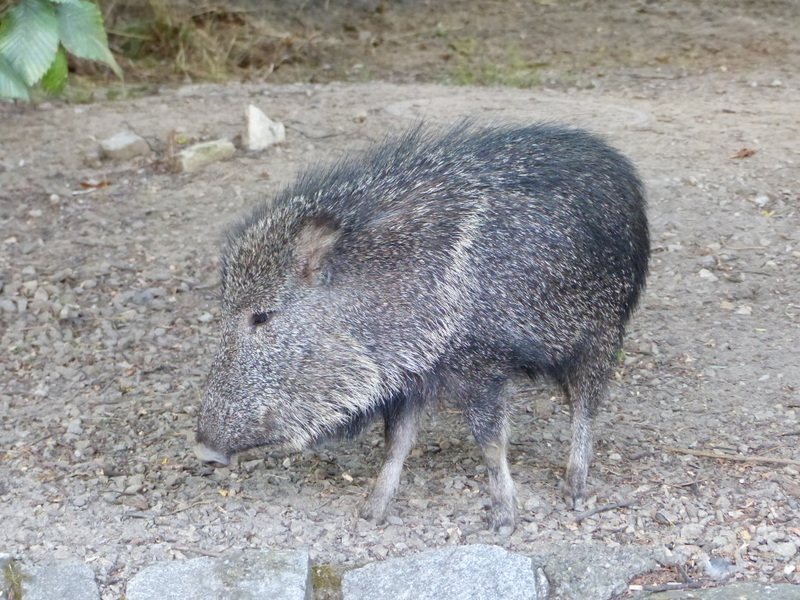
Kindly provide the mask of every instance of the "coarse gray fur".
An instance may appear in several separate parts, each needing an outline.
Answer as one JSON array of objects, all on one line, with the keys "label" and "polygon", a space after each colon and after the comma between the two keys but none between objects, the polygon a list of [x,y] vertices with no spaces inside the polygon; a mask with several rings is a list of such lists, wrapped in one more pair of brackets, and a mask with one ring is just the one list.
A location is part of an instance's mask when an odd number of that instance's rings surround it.
[{"label": "coarse gray fur", "polygon": [[357,431],[375,417],[384,418],[387,457],[361,515],[380,522],[397,489],[403,462],[414,442],[421,413],[442,395],[462,410],[485,457],[492,500],[490,525],[504,535],[514,530],[514,489],[506,458],[508,413],[507,384],[515,373],[551,377],[562,386],[571,406],[572,441],[564,482],[565,495],[575,504],[583,497],[591,451],[591,418],[605,394],[607,377],[625,327],[645,282],[650,248],[643,187],[631,163],[600,139],[581,130],[549,125],[483,128],[464,122],[439,132],[420,126],[373,149],[360,158],[348,158],[328,169],[310,169],[271,203],[262,205],[230,232],[222,260],[222,340],[208,379],[197,430],[198,455],[209,464],[226,464],[233,453],[264,445],[291,451]]}]

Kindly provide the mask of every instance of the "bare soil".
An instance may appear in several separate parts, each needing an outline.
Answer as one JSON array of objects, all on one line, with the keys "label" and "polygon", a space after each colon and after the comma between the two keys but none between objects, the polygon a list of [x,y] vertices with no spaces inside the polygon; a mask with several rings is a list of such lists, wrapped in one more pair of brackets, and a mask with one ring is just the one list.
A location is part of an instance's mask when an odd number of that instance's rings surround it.
[{"label": "bare soil", "polygon": [[[351,566],[449,544],[492,543],[528,553],[554,541],[663,546],[696,579],[708,578],[702,566],[709,556],[730,565],[731,578],[800,583],[800,111],[800,10],[795,2],[547,2],[441,4],[403,3],[371,13],[368,30],[385,41],[364,52],[383,81],[279,84],[259,81],[166,88],[151,97],[75,106],[53,101],[34,107],[0,106],[0,550],[39,562],[82,559],[96,570],[105,598],[120,598],[127,580],[150,562],[249,548],[309,548],[316,563]],[[607,404],[597,418],[597,444],[586,509],[624,503],[577,523],[558,492],[569,436],[567,411],[551,386],[520,383],[512,432],[511,463],[520,498],[520,522],[514,535],[502,539],[485,530],[486,473],[458,413],[431,414],[407,465],[388,525],[377,527],[357,518],[357,508],[374,478],[383,453],[378,426],[362,439],[288,457],[250,451],[227,469],[200,468],[191,453],[193,421],[217,339],[217,247],[225,224],[290,181],[303,166],[359,149],[422,118],[441,123],[465,115],[491,122],[557,120],[602,133],[636,162],[648,187],[654,251],[647,292],[629,330]],[[441,80],[440,50],[402,45],[402,31],[418,36],[420,19],[451,32],[459,21],[487,58],[517,44],[520,52],[549,53],[534,88],[454,87],[419,82]],[[241,152],[192,175],[171,173],[166,164],[171,145],[239,135],[248,102],[289,126],[287,143],[262,153]],[[117,165],[97,158],[98,141],[130,127],[153,147],[153,155]]]}]

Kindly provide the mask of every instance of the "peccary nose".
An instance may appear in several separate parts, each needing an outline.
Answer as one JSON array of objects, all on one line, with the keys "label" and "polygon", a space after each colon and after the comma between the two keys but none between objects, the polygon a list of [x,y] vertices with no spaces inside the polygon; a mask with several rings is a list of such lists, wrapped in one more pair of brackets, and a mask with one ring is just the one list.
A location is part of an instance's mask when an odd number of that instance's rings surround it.
[{"label": "peccary nose", "polygon": [[228,466],[230,462],[229,457],[222,453],[202,443],[198,443],[195,447],[196,456],[205,464],[215,468]]}]

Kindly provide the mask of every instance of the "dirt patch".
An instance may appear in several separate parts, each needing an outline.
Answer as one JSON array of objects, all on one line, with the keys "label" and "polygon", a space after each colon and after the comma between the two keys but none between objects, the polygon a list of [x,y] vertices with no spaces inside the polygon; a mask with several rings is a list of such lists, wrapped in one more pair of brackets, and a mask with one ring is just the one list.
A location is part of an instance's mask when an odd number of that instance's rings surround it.
[{"label": "dirt patch", "polygon": [[[50,103],[34,109],[0,105],[0,335],[4,354],[0,366],[0,516],[4,534],[0,549],[41,561],[83,559],[98,573],[105,598],[119,598],[129,577],[150,562],[242,548],[309,548],[317,564],[352,565],[448,544],[495,543],[525,553],[553,541],[664,545],[694,578],[705,577],[704,556],[727,562],[734,578],[800,583],[800,466],[800,374],[797,345],[800,334],[800,119],[796,111],[800,80],[786,66],[800,45],[784,26],[785,54],[693,70],[655,64],[597,79],[586,89],[542,85],[531,90],[384,83],[190,86],[146,98],[81,106]],[[457,414],[431,415],[407,466],[388,526],[373,527],[355,516],[383,453],[377,427],[360,441],[284,458],[250,452],[229,468],[213,471],[198,467],[190,453],[195,411],[217,338],[217,244],[225,223],[275,191],[304,165],[356,150],[419,119],[449,120],[462,114],[488,121],[564,120],[604,134],[637,163],[649,189],[654,252],[648,289],[629,331],[608,404],[598,417],[596,453],[587,508],[628,502],[577,523],[558,493],[569,436],[568,414],[546,384],[518,391],[512,434],[511,469],[520,492],[521,523],[508,540],[485,532],[486,483],[484,467]],[[261,154],[240,153],[195,175],[174,175],[163,169],[168,139],[196,140],[239,135],[244,108],[252,102],[289,126],[287,143]],[[97,163],[97,141],[130,127],[150,143],[155,155],[136,164]],[[793,4],[774,2],[748,24],[769,41],[781,8],[791,18]],[[734,39],[739,22],[719,10],[711,22],[719,39]],[[644,10],[683,5],[642,3]],[[749,457],[743,463],[715,456]]]}]

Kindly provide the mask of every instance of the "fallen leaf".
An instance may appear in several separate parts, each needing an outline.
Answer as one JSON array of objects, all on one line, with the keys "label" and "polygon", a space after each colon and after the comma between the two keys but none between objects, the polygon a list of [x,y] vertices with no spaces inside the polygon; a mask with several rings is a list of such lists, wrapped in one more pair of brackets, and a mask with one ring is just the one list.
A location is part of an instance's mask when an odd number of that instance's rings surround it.
[{"label": "fallen leaf", "polygon": [[84,188],[100,188],[105,187],[111,185],[109,181],[105,180],[99,180],[101,181],[93,180],[89,180],[85,181],[79,182],[79,185]]},{"label": "fallen leaf", "polygon": [[148,510],[150,507],[146,500],[140,496],[134,496],[132,497],[127,497],[122,499],[122,505],[128,507],[137,509],[141,511]]},{"label": "fallen leaf", "polygon": [[743,148],[730,157],[732,159],[738,159],[749,158],[753,156],[758,151],[751,149],[747,148]]}]

